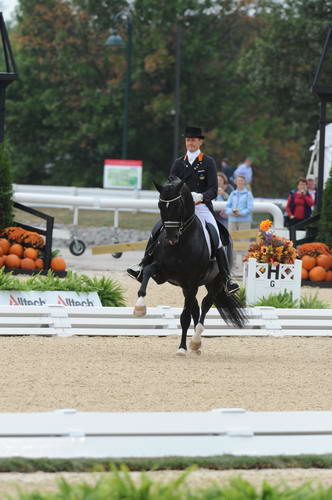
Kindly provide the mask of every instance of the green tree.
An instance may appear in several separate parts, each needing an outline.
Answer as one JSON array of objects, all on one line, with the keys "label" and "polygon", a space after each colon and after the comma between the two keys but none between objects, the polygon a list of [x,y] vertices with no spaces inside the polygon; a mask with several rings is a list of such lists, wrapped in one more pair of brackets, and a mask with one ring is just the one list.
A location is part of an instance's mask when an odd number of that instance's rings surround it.
[{"label": "green tree", "polygon": [[[205,151],[220,159],[227,154],[235,165],[248,155],[254,156],[255,164],[254,191],[256,195],[282,195],[291,187],[292,181],[301,171],[301,150],[310,134],[303,134],[297,122],[299,115],[304,119],[305,111],[298,112],[296,103],[289,106],[297,112],[284,114],[277,85],[272,82],[271,93],[259,91],[267,63],[266,53],[272,55],[270,29],[277,36],[283,27],[289,31],[304,20],[292,12],[301,0],[287,0],[294,8],[288,12],[267,3],[257,2],[260,8],[253,9],[254,2],[230,0],[136,0],[132,2],[121,0],[46,0],[42,3],[36,0],[20,0],[17,21],[11,33],[21,81],[8,90],[8,133],[14,152],[15,182],[101,186],[103,159],[120,157],[123,121],[123,82],[126,71],[126,50],[105,47],[104,42],[112,27],[117,27],[120,35],[126,40],[126,10],[130,5],[133,19],[133,54],[132,85],[129,106],[129,158],[144,160],[144,187],[151,187],[151,179],[163,180],[168,173],[172,159],[173,141],[176,22],[182,29],[181,92],[181,129],[186,125],[201,125],[206,133]],[[279,19],[287,15],[291,18],[290,28]],[[259,71],[253,66],[257,52]],[[283,70],[288,81],[287,68],[285,64]]]},{"label": "green tree", "polygon": [[15,178],[21,182],[87,185],[95,185],[101,182],[103,157],[116,154],[121,145],[118,133],[121,101],[119,83],[121,76],[122,57],[114,53],[112,61],[103,46],[107,32],[99,32],[92,24],[90,15],[85,11],[76,9],[68,2],[60,0],[48,0],[42,4],[31,0],[21,0],[17,27],[13,34],[20,76],[20,85],[9,94],[8,113],[8,129],[15,151]]},{"label": "green tree", "polygon": [[7,227],[12,225],[13,219],[12,185],[11,164],[9,149],[8,143],[5,141],[0,144],[0,177],[1,181],[0,194],[0,229]]},{"label": "green tree", "polygon": [[281,117],[283,124],[288,130],[288,138],[297,142],[303,146],[302,161],[308,157],[308,148],[317,130],[319,114],[318,99],[310,90],[316,68],[318,64],[327,29],[330,22],[332,11],[332,0],[286,0],[282,2],[275,2],[271,0],[261,0],[259,12],[260,28],[259,35],[242,55],[239,65],[240,74],[249,76],[248,80],[251,90],[262,100],[266,103],[266,108],[274,117]]}]

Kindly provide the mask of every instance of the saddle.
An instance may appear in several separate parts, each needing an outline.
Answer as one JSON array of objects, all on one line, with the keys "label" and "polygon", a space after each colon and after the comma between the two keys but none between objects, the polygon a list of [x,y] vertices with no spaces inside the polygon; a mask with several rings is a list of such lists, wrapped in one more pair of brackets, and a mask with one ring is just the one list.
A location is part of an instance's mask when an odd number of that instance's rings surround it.
[{"label": "saddle", "polygon": [[219,236],[214,226],[206,221],[206,228],[210,238],[211,248],[211,253],[210,260],[215,260],[218,247],[219,240]]}]

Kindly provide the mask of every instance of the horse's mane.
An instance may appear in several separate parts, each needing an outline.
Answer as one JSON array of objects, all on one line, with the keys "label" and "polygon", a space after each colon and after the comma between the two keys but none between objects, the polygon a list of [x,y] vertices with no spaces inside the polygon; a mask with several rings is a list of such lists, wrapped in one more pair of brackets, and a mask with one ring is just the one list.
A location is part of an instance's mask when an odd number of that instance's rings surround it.
[{"label": "horse's mane", "polygon": [[185,201],[192,200],[192,198],[190,190],[186,184],[178,177],[173,175],[171,175],[163,186],[163,196],[170,197],[174,196],[180,193],[181,191],[182,197],[183,195]]}]

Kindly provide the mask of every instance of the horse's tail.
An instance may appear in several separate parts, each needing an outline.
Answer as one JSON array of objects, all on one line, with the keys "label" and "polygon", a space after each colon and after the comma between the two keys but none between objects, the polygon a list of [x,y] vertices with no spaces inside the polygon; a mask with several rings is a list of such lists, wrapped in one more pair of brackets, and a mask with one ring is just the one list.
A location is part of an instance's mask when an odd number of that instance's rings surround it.
[{"label": "horse's tail", "polygon": [[245,308],[241,304],[239,299],[236,294],[228,295],[224,289],[224,285],[221,281],[219,276],[214,281],[210,290],[212,294],[215,305],[222,318],[226,323],[234,326],[238,328],[242,328],[247,324],[248,320]]}]

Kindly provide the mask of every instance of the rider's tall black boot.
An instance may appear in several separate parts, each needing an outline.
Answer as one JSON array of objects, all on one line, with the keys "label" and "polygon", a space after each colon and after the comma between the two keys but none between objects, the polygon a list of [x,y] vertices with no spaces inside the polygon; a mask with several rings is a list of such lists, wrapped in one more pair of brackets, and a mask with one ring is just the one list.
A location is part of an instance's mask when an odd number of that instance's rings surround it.
[{"label": "rider's tall black boot", "polygon": [[239,285],[231,279],[230,274],[229,266],[227,257],[223,248],[224,247],[220,247],[216,252],[216,258],[219,270],[220,273],[225,283],[225,290],[228,295],[235,293],[240,289]]},{"label": "rider's tall black boot", "polygon": [[162,226],[160,219],[155,225],[153,229],[145,250],[144,256],[142,260],[138,265],[131,267],[127,269],[127,274],[131,277],[141,282],[143,277],[142,273],[144,266],[148,265],[148,264],[152,263],[153,259],[153,251],[159,236]]}]

